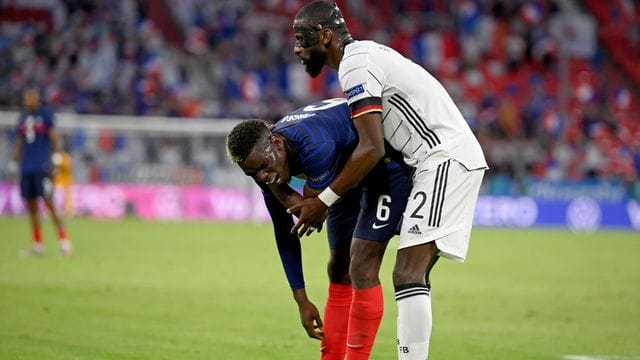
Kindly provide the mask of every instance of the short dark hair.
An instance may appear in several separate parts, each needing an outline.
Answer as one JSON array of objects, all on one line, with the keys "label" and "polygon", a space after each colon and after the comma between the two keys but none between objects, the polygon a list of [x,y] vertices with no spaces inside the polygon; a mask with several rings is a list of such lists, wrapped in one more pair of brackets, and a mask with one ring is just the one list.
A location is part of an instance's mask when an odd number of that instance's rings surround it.
[{"label": "short dark hair", "polygon": [[247,158],[256,144],[269,133],[266,123],[260,120],[250,119],[252,120],[246,120],[236,125],[227,136],[226,141],[226,150],[228,158],[235,163],[240,164]]},{"label": "short dark hair", "polygon": [[22,89],[22,94],[24,94],[27,92],[35,92],[40,96],[44,95],[43,94],[41,87],[35,84],[29,84]]}]

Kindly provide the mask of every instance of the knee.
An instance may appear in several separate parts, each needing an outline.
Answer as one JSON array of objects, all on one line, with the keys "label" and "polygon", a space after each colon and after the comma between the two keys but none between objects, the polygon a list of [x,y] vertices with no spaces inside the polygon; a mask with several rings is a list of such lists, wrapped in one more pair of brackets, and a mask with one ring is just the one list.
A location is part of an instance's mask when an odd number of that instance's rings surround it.
[{"label": "knee", "polygon": [[331,283],[343,284],[347,284],[351,282],[350,280],[350,276],[348,270],[349,269],[333,268],[330,264],[328,267],[328,276]]},{"label": "knee", "polygon": [[368,288],[377,285],[379,281],[378,278],[378,267],[376,266],[375,259],[369,259],[363,257],[353,256],[349,268],[349,273],[355,288]]},{"label": "knee", "polygon": [[27,207],[28,210],[32,213],[36,213],[38,210],[38,204],[37,200],[33,199],[28,199],[26,203]]},{"label": "knee", "polygon": [[375,286],[379,284],[378,274],[380,266],[386,246],[386,242],[384,243],[354,238],[351,246],[349,272],[354,288],[359,289],[365,289]]},{"label": "knee", "polygon": [[428,265],[433,263],[433,260],[429,259],[422,259],[419,261],[408,261],[398,258],[393,270],[393,282],[394,286],[413,283],[427,284],[426,283],[430,269]]},{"label": "knee", "polygon": [[436,262],[438,258],[438,250],[434,243],[428,243],[423,245],[399,250],[397,256],[393,272],[393,282],[395,286],[412,283],[418,283],[425,284],[429,273]]},{"label": "knee", "polygon": [[425,280],[425,269],[418,270],[413,268],[409,266],[400,266],[399,267],[397,263],[393,271],[393,282],[394,286],[412,283],[423,283]]},{"label": "knee", "polygon": [[349,268],[349,263],[348,250],[346,256],[331,256],[327,265],[327,271],[329,279],[332,283],[346,284],[350,283]]}]

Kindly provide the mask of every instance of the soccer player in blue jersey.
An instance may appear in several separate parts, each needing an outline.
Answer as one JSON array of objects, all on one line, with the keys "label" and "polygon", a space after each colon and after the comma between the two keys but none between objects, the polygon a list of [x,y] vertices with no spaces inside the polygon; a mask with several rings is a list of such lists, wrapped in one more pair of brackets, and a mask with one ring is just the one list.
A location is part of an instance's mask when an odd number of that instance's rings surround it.
[{"label": "soccer player in blue jersey", "polygon": [[[347,349],[347,338],[364,334],[363,327],[370,327],[372,321],[379,325],[383,308],[377,309],[372,318],[362,318],[363,313],[372,314],[352,291],[349,262],[359,261],[360,254],[351,253],[352,238],[377,242],[384,248],[396,231],[407,201],[411,172],[392,152],[388,153],[360,183],[329,208],[326,225],[330,252],[328,272],[330,282],[323,323],[316,308],[308,299],[305,291],[299,237],[290,233],[293,222],[292,216],[285,209],[301,202],[303,197],[316,196],[333,180],[358,142],[357,132],[349,118],[350,112],[345,99],[330,99],[304,107],[283,118],[271,129],[260,120],[247,120],[236,126],[227,137],[227,150],[229,158],[236,163],[262,187],[266,205],[273,221],[277,245],[287,278],[299,307],[302,323],[310,337],[322,340],[321,348],[323,360],[351,358],[368,357],[371,346]],[[378,273],[384,252],[378,252],[375,266],[366,274],[359,274],[371,284],[379,284]],[[306,179],[302,195],[288,186],[292,175]],[[373,344],[375,334],[365,342]]]},{"label": "soccer player in blue jersey", "polygon": [[62,256],[70,256],[72,252],[72,245],[67,237],[65,227],[55,207],[53,200],[53,186],[52,177],[55,164],[61,162],[59,137],[54,127],[54,116],[51,110],[41,103],[40,93],[37,87],[28,87],[23,93],[23,101],[24,109],[20,114],[16,130],[15,150],[12,161],[14,169],[19,161],[20,178],[20,190],[28,211],[32,233],[32,247],[24,254],[29,255],[42,255],[45,249],[41,233],[41,225],[38,204],[38,198],[42,198],[56,227],[60,245],[60,251]]}]

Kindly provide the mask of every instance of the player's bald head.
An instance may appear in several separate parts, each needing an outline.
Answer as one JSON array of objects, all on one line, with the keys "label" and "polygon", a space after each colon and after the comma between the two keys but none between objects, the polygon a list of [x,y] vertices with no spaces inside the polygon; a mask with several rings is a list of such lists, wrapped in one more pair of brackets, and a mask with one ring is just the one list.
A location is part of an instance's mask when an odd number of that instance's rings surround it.
[{"label": "player's bald head", "polygon": [[235,126],[228,135],[226,141],[226,148],[228,158],[235,163],[240,164],[248,157],[256,144],[260,143],[263,139],[267,138],[270,132],[267,127],[266,123],[260,120],[246,120]]},{"label": "player's bald head", "polygon": [[294,19],[294,27],[296,22],[299,22],[301,26],[319,27],[329,27],[337,25],[340,22],[336,19],[342,19],[342,15],[336,5],[322,0],[316,0],[306,5],[299,10]]},{"label": "player's bald head", "polygon": [[295,33],[300,35],[305,40],[298,45],[306,48],[315,45],[318,41],[318,31],[327,28],[332,30],[336,35],[341,47],[352,41],[351,36],[347,27],[343,16],[337,4],[321,0],[316,0],[302,7],[295,16],[293,27]]}]

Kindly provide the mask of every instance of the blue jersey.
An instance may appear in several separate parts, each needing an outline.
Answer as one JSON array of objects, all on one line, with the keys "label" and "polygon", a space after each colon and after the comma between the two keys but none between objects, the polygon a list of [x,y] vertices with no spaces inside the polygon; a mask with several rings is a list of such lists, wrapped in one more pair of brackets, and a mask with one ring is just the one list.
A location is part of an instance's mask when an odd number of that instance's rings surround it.
[{"label": "blue jersey", "polygon": [[290,171],[293,176],[304,178],[308,187],[314,190],[320,190],[329,185],[335,178],[342,166],[358,143],[358,134],[350,118],[350,110],[345,99],[329,99],[306,106],[296,110],[276,123],[272,131],[285,137],[288,144],[296,150],[296,160],[289,163]]},{"label": "blue jersey", "polygon": [[16,133],[22,140],[22,155],[20,161],[20,166],[21,174],[31,174],[41,172],[47,172],[51,170],[51,145],[49,133],[54,126],[54,121],[52,112],[45,107],[41,107],[33,113],[25,112],[21,113],[16,128]]},{"label": "blue jersey", "polygon": [[[305,179],[308,187],[315,190],[324,189],[333,181],[358,143],[358,135],[352,120],[350,110],[345,99],[331,99],[315,103],[299,109],[277,122],[271,131],[283,136],[296,153],[294,159],[288,159],[291,174]],[[400,162],[390,159],[379,162],[363,180],[360,186],[343,195],[340,200],[330,207],[327,219],[327,234],[330,248],[348,250],[353,236],[368,240],[383,242],[389,240],[394,234],[405,207],[410,189],[411,170]],[[257,183],[262,188],[265,201],[273,222],[276,241],[280,257],[288,280],[292,290],[303,288],[305,283],[302,268],[300,242],[296,235],[289,234],[293,224],[292,217],[265,184]],[[392,152],[388,152],[386,157],[394,157]]]}]

